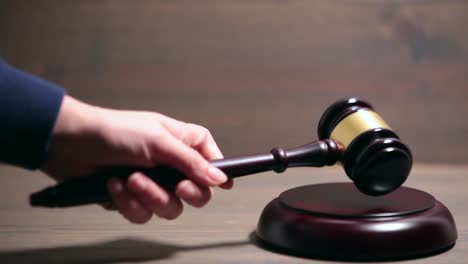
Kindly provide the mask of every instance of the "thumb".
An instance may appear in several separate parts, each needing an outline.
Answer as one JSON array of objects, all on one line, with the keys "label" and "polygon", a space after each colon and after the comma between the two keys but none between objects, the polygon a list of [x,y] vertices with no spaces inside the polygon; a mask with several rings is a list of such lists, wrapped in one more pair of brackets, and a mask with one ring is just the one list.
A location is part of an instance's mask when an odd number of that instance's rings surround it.
[{"label": "thumb", "polygon": [[209,163],[199,152],[183,143],[182,141],[168,133],[155,142],[156,146],[157,162],[169,165],[179,170],[196,183],[202,186],[217,186],[227,181],[227,176],[220,170]]}]

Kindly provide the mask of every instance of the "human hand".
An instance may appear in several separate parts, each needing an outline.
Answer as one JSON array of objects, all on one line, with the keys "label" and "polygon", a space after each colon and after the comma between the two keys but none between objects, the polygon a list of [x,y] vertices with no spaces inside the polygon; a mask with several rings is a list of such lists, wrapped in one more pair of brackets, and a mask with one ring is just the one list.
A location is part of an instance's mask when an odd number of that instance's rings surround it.
[{"label": "human hand", "polygon": [[58,181],[90,175],[108,168],[127,166],[150,168],[159,165],[166,165],[176,168],[187,176],[187,180],[181,181],[176,187],[175,193],[170,193],[139,172],[135,172],[126,180],[113,178],[107,183],[114,205],[125,218],[134,223],[144,223],[150,220],[154,214],[167,219],[173,219],[179,216],[183,209],[181,199],[192,206],[201,207],[209,201],[213,193],[212,186],[219,186],[229,190],[234,182],[227,179],[223,172],[211,165],[208,160],[222,158],[222,154],[208,130],[200,126],[182,122],[154,112],[126,111],[107,109],[89,105],[65,96],[53,133],[49,148],[49,154],[42,170]]}]

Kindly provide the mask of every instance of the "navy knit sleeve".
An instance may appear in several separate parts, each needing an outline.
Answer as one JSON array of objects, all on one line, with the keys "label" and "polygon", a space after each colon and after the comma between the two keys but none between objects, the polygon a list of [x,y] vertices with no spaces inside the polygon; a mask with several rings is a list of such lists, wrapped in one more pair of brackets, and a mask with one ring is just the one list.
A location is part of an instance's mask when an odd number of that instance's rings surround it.
[{"label": "navy knit sleeve", "polygon": [[0,58],[0,161],[30,169],[36,169],[40,167],[47,157],[47,151],[48,145],[57,116],[60,109],[64,94],[64,90],[57,86],[44,80],[10,66]]}]

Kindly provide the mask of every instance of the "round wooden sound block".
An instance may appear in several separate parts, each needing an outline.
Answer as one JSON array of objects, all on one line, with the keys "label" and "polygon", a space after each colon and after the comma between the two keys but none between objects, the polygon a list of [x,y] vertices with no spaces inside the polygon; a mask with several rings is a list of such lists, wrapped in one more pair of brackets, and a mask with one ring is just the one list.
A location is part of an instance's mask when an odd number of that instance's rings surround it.
[{"label": "round wooden sound block", "polygon": [[410,188],[402,187],[387,195],[374,197],[360,193],[352,183],[330,183],[298,187],[285,191],[266,206],[260,218],[256,232],[258,237],[271,249],[277,249],[296,255],[326,259],[375,260],[386,260],[412,258],[435,254],[450,249],[455,243],[457,236],[456,227],[452,216],[447,208],[428,193]]}]

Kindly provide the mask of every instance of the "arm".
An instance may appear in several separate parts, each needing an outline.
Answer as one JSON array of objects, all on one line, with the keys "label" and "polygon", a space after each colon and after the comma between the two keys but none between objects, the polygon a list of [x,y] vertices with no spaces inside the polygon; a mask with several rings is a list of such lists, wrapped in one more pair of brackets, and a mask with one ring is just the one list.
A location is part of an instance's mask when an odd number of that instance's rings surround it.
[{"label": "arm", "polygon": [[0,57],[0,160],[9,163],[29,169],[38,169],[47,157],[47,147],[51,136],[55,121],[61,105],[64,94],[63,89],[48,82],[27,73],[14,68],[7,64]]}]

